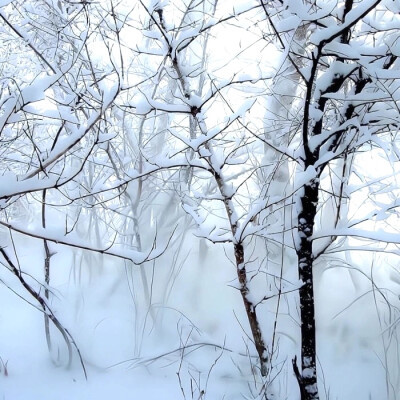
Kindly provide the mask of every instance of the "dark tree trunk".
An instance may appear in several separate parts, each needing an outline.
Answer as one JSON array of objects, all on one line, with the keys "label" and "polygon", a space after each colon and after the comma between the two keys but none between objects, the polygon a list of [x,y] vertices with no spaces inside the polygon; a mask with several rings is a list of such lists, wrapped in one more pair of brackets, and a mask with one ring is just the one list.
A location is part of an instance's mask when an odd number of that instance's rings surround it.
[{"label": "dark tree trunk", "polygon": [[[246,268],[244,247],[242,242],[234,239],[233,243],[235,260],[239,285],[239,289],[245,309],[251,331],[252,338],[257,352],[260,363],[260,371],[262,376],[268,376],[268,350],[264,339],[262,333],[256,310],[257,305],[252,302],[249,297],[248,274]],[[235,215],[233,206],[231,202],[231,198],[225,193],[224,187],[225,187],[223,179],[219,173],[215,171],[213,173],[221,194],[224,199],[224,204],[229,221],[233,238],[235,238],[237,231],[237,222],[234,216]]]},{"label": "dark tree trunk", "polygon": [[315,321],[314,298],[313,273],[312,269],[313,265],[313,258],[311,237],[313,233],[314,223],[317,211],[319,183],[317,179],[313,179],[303,187],[304,192],[300,198],[301,205],[301,209],[298,215],[298,227],[299,243],[297,248],[299,277],[302,283],[299,293],[300,297],[301,329],[301,374],[299,373],[296,365],[294,364],[295,371],[300,387],[302,400],[315,400],[319,399],[316,370],[316,338]]},{"label": "dark tree trunk", "polygon": [[259,358],[261,375],[265,377],[268,373],[268,357],[267,348],[264,341],[256,312],[256,307],[248,298],[249,291],[248,287],[247,276],[244,259],[244,249],[242,243],[236,243],[234,247],[238,278],[240,286],[240,291],[246,312],[255,346]]}]

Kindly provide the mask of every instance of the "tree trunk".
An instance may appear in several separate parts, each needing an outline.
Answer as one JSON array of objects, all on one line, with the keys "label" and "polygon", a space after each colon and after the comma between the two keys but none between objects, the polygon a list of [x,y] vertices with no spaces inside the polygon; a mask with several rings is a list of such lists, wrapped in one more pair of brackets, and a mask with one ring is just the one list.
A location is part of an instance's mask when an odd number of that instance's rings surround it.
[{"label": "tree trunk", "polygon": [[298,227],[299,243],[297,247],[299,277],[302,284],[299,292],[300,298],[301,328],[301,374],[299,373],[296,364],[294,367],[297,379],[299,383],[301,394],[301,400],[315,400],[319,399],[316,370],[316,341],[315,320],[314,297],[313,272],[312,270],[313,264],[312,242],[311,238],[313,231],[317,210],[319,183],[317,179],[313,179],[303,187],[303,193],[300,197],[301,209],[298,214]]},{"label": "tree trunk", "polygon": [[238,278],[240,286],[240,292],[246,312],[255,346],[260,362],[260,371],[262,376],[267,376],[268,372],[268,354],[266,345],[263,338],[258,318],[256,312],[256,307],[248,298],[249,291],[248,286],[247,272],[245,267],[244,250],[242,243],[236,243],[234,247]]}]

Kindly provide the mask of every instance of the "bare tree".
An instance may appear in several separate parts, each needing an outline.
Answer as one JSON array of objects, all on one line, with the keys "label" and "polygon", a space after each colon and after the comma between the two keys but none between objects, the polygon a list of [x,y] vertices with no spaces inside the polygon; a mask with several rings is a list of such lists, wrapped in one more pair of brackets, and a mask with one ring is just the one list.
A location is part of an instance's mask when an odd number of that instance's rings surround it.
[{"label": "bare tree", "polygon": [[[282,45],[287,49],[289,58],[293,66],[301,76],[304,100],[302,107],[298,137],[299,142],[297,184],[295,181],[295,216],[297,223],[297,231],[295,240],[300,281],[300,305],[302,342],[301,349],[301,372],[297,366],[296,357],[293,361],[293,367],[299,383],[302,399],[318,399],[315,318],[315,307],[313,269],[314,261],[338,239],[333,233],[318,252],[313,247],[314,227],[319,215],[326,215],[327,203],[321,203],[322,177],[325,170],[333,168],[335,176],[330,176],[331,197],[335,205],[334,216],[329,218],[335,227],[340,226],[344,217],[342,205],[346,195],[344,189],[352,169],[350,164],[354,153],[381,135],[386,136],[393,128],[395,121],[388,122],[385,116],[387,109],[379,116],[379,102],[384,100],[387,107],[397,107],[391,80],[377,78],[387,71],[396,68],[397,57],[389,44],[379,55],[375,54],[376,44],[387,35],[377,30],[375,21],[379,14],[389,19],[394,18],[390,11],[380,6],[381,1],[361,2],[346,1],[334,12],[311,1],[300,7],[308,15],[297,20],[298,27],[310,27],[305,50],[299,51],[294,40],[292,45],[286,38],[293,29],[279,34]],[[276,19],[287,17],[291,7],[275,15]],[[321,229],[332,228],[327,221],[321,221]],[[298,9],[293,9],[291,16],[298,18],[300,14]],[[279,21],[270,18],[271,22],[276,27]]]}]

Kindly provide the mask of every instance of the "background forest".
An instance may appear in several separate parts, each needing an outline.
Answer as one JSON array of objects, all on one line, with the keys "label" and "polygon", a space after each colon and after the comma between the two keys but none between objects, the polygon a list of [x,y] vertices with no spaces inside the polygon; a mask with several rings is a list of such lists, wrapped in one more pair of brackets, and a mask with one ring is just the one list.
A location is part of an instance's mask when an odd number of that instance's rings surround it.
[{"label": "background forest", "polygon": [[0,399],[135,399],[396,400],[400,400],[400,233],[399,229],[400,27],[400,2],[396,0],[244,0],[92,0],[0,0]]}]

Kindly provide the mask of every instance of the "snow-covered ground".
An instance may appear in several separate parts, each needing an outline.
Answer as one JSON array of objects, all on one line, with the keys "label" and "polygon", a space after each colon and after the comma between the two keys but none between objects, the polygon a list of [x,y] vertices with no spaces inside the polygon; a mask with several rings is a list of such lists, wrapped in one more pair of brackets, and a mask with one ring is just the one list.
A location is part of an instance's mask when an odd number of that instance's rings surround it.
[{"label": "snow-covered ground", "polygon": [[[71,367],[66,370],[66,348],[58,333],[52,328],[53,348],[51,358],[45,340],[43,314],[16,294],[17,293],[36,306],[9,271],[1,269],[1,280],[11,288],[2,285],[0,289],[0,354],[3,365],[0,376],[0,398],[8,400],[95,399],[211,399],[259,399],[263,382],[253,373],[250,360],[255,353],[244,331],[248,328],[237,291],[231,287],[232,271],[221,246],[202,247],[204,257],[201,263],[186,261],[176,279],[175,286],[166,304],[157,304],[157,293],[162,291],[163,282],[154,281],[154,318],[142,308],[138,270],[130,276],[122,262],[107,258],[100,274],[95,268],[83,270],[78,279],[71,253],[61,246],[57,246],[58,254],[52,258],[53,310],[74,338],[81,352],[88,376],[86,381],[76,353]],[[399,383],[395,353],[397,349],[395,296],[387,296],[392,303],[391,316],[395,328],[389,342],[383,329],[388,326],[389,312],[379,294],[385,282],[383,267],[376,267],[376,293],[367,278],[352,280],[348,269],[332,265],[318,276],[317,311],[321,398],[335,400],[373,400],[396,399],[395,391]],[[291,367],[291,351],[296,351],[298,333],[282,314],[282,324],[277,326],[280,338],[280,360],[287,362],[275,366],[272,375],[281,370],[272,385],[277,399],[298,399],[298,391]],[[40,277],[42,254],[37,241],[16,239],[20,263],[33,275]],[[190,259],[198,260],[200,248],[193,244]],[[387,396],[386,379],[391,385],[391,397]],[[186,244],[197,243],[197,239],[189,237]],[[133,282],[134,290],[130,290],[129,281]],[[387,345],[387,361],[383,348]]]}]

